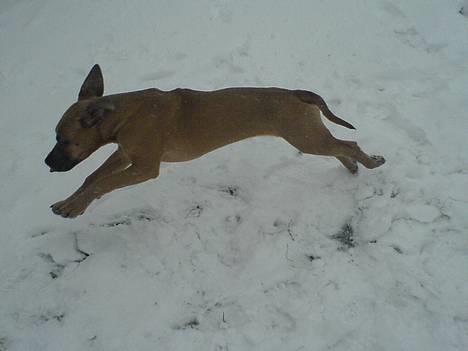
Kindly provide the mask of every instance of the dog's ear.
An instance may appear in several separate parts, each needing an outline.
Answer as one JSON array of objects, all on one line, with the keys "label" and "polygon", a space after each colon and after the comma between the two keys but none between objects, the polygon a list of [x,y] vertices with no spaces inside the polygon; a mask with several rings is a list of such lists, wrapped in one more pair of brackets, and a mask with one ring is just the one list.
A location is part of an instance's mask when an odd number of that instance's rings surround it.
[{"label": "dog's ear", "polygon": [[78,101],[94,97],[99,97],[103,96],[104,89],[104,85],[102,72],[99,65],[95,64],[90,71],[88,75],[82,85],[79,94]]},{"label": "dog's ear", "polygon": [[107,113],[114,110],[115,106],[109,99],[105,98],[101,98],[87,106],[85,113],[81,116],[80,121],[82,128],[90,128],[94,126],[104,119]]}]

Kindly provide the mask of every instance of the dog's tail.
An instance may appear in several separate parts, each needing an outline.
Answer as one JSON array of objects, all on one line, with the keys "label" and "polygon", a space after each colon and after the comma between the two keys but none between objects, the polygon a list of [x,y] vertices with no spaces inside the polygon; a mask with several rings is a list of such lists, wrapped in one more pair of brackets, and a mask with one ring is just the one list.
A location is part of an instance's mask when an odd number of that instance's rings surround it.
[{"label": "dog's tail", "polygon": [[313,104],[317,106],[328,120],[342,126],[346,127],[350,129],[355,129],[355,127],[349,123],[338,117],[330,111],[327,105],[321,96],[312,92],[303,90],[295,90],[294,92],[295,96],[299,98],[302,101],[309,104]]}]

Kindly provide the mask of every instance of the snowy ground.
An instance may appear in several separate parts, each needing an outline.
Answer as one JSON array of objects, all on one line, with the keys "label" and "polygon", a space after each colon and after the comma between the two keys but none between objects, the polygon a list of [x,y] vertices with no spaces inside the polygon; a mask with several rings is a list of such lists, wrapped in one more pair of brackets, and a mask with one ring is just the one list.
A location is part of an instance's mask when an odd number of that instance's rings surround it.
[{"label": "snowy ground", "polygon": [[[2,0],[0,4],[0,110],[1,121],[0,218],[2,228],[0,252],[0,350],[198,350],[202,351],[271,350],[291,351],[310,350],[468,350],[468,156],[466,144],[468,125],[468,19],[461,0],[357,1],[178,0],[140,1]],[[76,220],[65,220],[51,213],[49,205],[68,196],[113,149],[106,147],[68,174],[50,174],[42,161],[54,143],[54,127],[63,112],[75,99],[84,76],[94,63],[102,64],[107,93],[154,87],[165,89],[187,87],[207,90],[230,86],[277,86],[312,90],[324,96],[334,111],[359,128],[356,133],[331,125],[335,136],[357,140],[365,151],[385,155],[388,164],[373,171],[362,169],[355,178],[333,159],[301,155],[285,142],[271,138],[255,138],[231,145],[192,162],[163,165],[159,179],[116,192],[92,204],[87,213]]]}]

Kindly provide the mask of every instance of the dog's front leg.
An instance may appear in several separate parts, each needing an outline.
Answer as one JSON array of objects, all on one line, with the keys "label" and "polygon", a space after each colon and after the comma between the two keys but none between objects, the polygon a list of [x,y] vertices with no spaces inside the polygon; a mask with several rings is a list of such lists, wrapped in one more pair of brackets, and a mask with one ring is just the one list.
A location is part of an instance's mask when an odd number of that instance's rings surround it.
[{"label": "dog's front leg", "polygon": [[150,166],[143,166],[138,163],[132,163],[132,165],[122,171],[109,174],[105,177],[99,178],[98,176],[95,181],[91,182],[88,186],[84,187],[80,192],[64,201],[58,203],[52,206],[52,210],[56,214],[66,218],[73,218],[82,214],[90,204],[92,201],[113,190],[131,185],[137,184],[143,182],[152,178],[156,178],[159,174],[159,161]]},{"label": "dog's front leg", "polygon": [[124,153],[120,146],[98,169],[97,169],[90,175],[86,179],[82,186],[77,190],[70,196],[65,200],[58,202],[51,206],[54,212],[58,214],[59,209],[68,203],[75,202],[74,200],[82,193],[92,184],[98,180],[106,177],[114,173],[119,172],[129,166],[131,162],[127,156]]},{"label": "dog's front leg", "polygon": [[72,196],[76,195],[84,191],[92,184],[99,180],[115,173],[119,172],[128,167],[131,163],[130,159],[126,156],[121,147],[119,146],[117,150],[98,168],[90,175],[88,176],[83,184]]},{"label": "dog's front leg", "polygon": [[[87,177],[82,186],[72,195],[65,200],[57,203],[51,206],[53,212],[63,217],[72,218],[81,215],[94,200],[115,189],[142,182],[150,178],[158,177],[159,171],[159,159],[148,162],[148,160],[137,160],[131,161],[119,147],[97,170]],[[146,166],[149,164],[158,166]]]}]

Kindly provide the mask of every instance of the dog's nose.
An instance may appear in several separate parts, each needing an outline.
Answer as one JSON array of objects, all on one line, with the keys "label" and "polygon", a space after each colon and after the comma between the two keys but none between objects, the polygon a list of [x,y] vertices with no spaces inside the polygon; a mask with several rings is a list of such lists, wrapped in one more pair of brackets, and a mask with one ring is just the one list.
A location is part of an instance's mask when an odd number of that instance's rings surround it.
[{"label": "dog's nose", "polygon": [[53,164],[51,155],[50,154],[45,158],[44,163],[49,167],[49,171],[51,172],[55,172],[56,171],[53,166],[52,164]]},{"label": "dog's nose", "polygon": [[44,160],[44,162],[52,171],[56,165],[57,161],[57,146],[55,146],[52,150],[47,156]]}]

